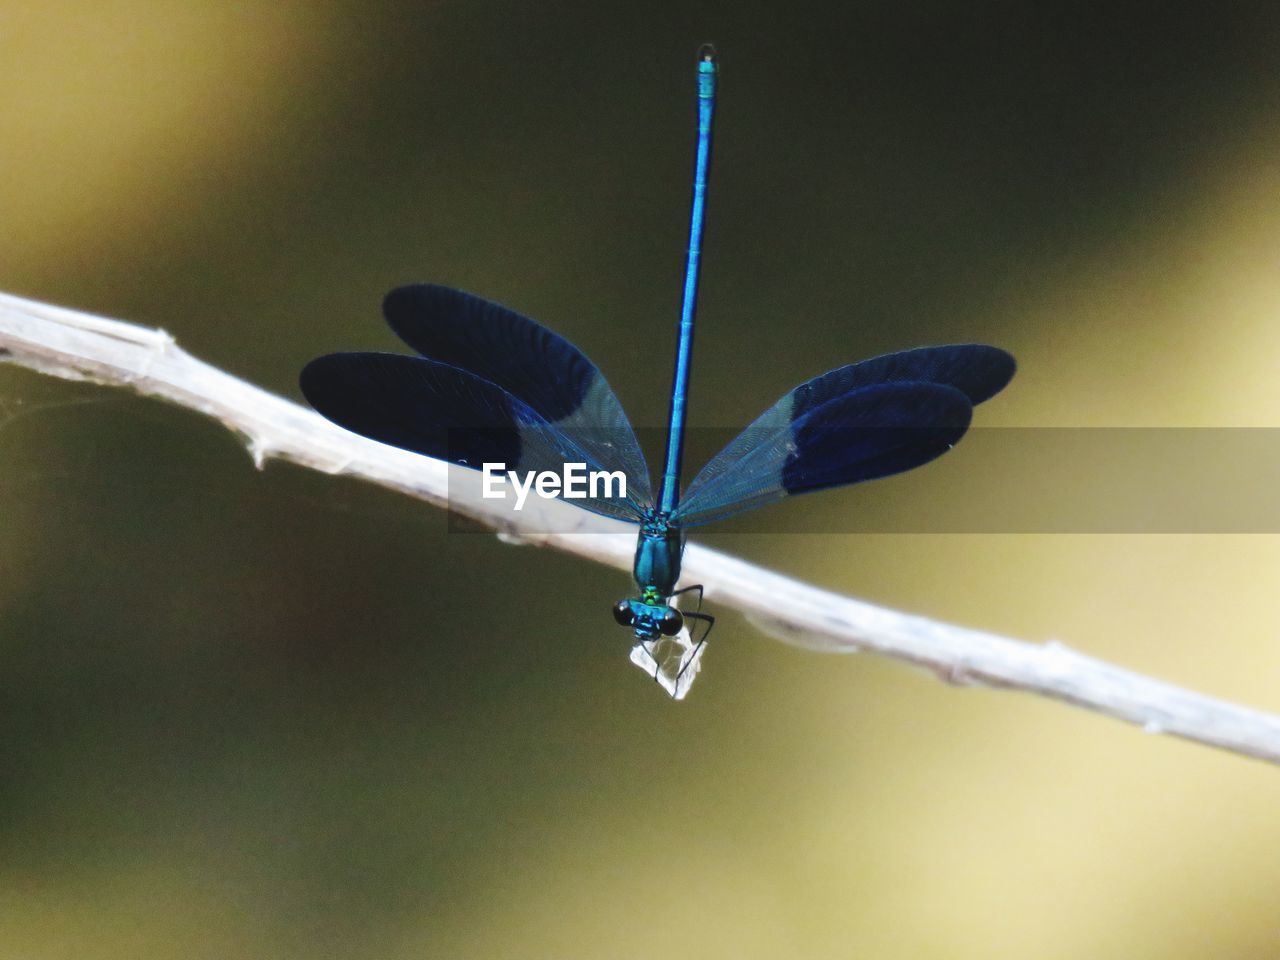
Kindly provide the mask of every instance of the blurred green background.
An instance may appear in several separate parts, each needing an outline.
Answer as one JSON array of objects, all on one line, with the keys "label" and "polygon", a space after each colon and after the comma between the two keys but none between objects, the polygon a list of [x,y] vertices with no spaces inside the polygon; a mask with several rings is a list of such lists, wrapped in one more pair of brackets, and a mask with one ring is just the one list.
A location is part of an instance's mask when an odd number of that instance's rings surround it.
[{"label": "blurred green background", "polygon": [[[690,700],[673,705],[632,666],[607,607],[630,587],[624,574],[484,536],[449,533],[439,512],[379,489],[274,463],[259,473],[234,437],[192,414],[111,391],[0,369],[0,956],[27,959],[151,958],[1255,958],[1280,955],[1280,770],[1024,696],[946,686],[886,660],[812,655],[768,640],[727,610]],[[195,355],[289,397],[305,360],[336,349],[398,349],[377,315],[384,290],[417,279],[460,285],[529,312],[579,344],[601,365],[639,424],[664,418],[689,193],[694,49],[707,39],[721,47],[723,79],[693,400],[696,425],[743,424],[797,381],[849,360],[930,342],[992,341],[1019,356],[1019,378],[977,417],[984,426],[1280,425],[1280,10],[1275,4],[747,3],[349,3],[0,1],[0,289],[167,329]],[[868,502],[857,488],[782,505],[776,534],[704,536],[717,547],[874,602],[1086,652],[1233,700],[1280,710],[1280,542],[1275,536],[785,535],[788,519],[815,530]],[[967,495],[947,459],[897,481],[922,503]]]}]

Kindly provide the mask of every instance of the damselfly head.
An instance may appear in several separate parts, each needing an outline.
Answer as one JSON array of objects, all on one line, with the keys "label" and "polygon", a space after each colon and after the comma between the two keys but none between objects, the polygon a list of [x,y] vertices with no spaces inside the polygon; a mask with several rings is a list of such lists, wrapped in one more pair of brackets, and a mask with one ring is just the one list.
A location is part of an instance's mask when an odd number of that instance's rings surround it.
[{"label": "damselfly head", "polygon": [[617,602],[612,609],[614,619],[619,625],[632,628],[635,636],[639,640],[654,640],[661,636],[673,637],[679,634],[684,624],[684,617],[676,607],[665,604],[652,604],[639,600],[624,599]]}]

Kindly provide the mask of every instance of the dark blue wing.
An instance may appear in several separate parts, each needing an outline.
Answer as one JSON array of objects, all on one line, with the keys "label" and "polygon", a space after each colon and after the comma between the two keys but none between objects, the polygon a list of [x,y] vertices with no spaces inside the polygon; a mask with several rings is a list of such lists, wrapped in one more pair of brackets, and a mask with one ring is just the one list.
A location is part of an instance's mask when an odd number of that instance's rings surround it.
[{"label": "dark blue wing", "polygon": [[932,383],[950,386],[964,394],[974,406],[992,397],[1008,384],[1016,371],[1015,359],[1003,350],[983,344],[957,344],[912,349],[873,358],[844,366],[821,375],[796,388],[778,403],[789,403],[794,418],[811,409],[858,388],[874,384],[903,382]]},{"label": "dark blue wing", "polygon": [[[1013,357],[1003,350],[978,343],[919,348],[877,357],[832,370],[809,381],[786,394],[709,463],[692,481],[676,514],[685,525],[710,522],[802,490],[789,490],[780,475],[787,457],[779,458],[778,445],[792,443],[795,426],[815,411],[867,387],[890,384],[929,384],[948,387],[962,394],[971,406],[985,401],[1005,387],[1017,368]],[[829,486],[871,479],[920,465],[938,454],[899,467],[868,475],[863,471],[875,465],[850,463],[865,450],[857,446],[844,455],[838,450],[823,450],[824,458],[851,466],[849,478],[822,485]],[[758,500],[770,483],[775,483],[774,494]],[[806,462],[819,456],[816,450],[804,456]],[[770,468],[778,475],[772,481],[767,476]],[[867,395],[862,402],[872,402],[876,397]],[[887,442],[891,434],[883,433],[879,436]],[[766,452],[753,455],[758,448]]]},{"label": "dark blue wing", "polygon": [[802,393],[813,381],[786,395],[725,448],[694,479],[672,518],[684,527],[705,524],[800,493],[869,480],[909,470],[938,457],[959,440],[969,425],[973,406],[964,392],[947,384],[914,382],[876,383],[859,387],[815,405],[807,402],[811,395]]},{"label": "dark blue wing", "polygon": [[[371,439],[478,470],[483,463],[501,463],[513,471],[550,470],[560,473],[564,462],[584,463],[590,471],[624,469],[616,462],[603,463],[534,408],[496,384],[458,367],[425,358],[376,353],[342,353],[319,357],[304,368],[299,381],[306,399],[317,411],[336,424]],[[606,516],[637,523],[647,506],[634,499],[634,479],[627,473],[627,498],[573,499],[573,503]]]},{"label": "dark blue wing", "polygon": [[600,469],[620,469],[628,476],[628,493],[642,507],[652,503],[647,464],[622,406],[597,367],[573,344],[532,320],[496,304],[460,291],[435,285],[419,284],[392,289],[382,305],[387,321],[398,336],[423,356],[470,372],[494,384],[528,406],[578,446]]}]

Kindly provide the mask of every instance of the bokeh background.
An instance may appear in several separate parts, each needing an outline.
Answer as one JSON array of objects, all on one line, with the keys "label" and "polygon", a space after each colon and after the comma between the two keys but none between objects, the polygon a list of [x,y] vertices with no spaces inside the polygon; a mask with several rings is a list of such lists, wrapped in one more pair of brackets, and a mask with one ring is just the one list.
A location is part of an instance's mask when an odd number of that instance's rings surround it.
[{"label": "bokeh background", "polygon": [[[273,463],[259,473],[237,441],[212,423],[157,403],[3,367],[0,371],[0,956],[16,958],[950,958],[1254,958],[1280,955],[1280,770],[1022,695],[949,687],[883,659],[821,656],[776,644],[725,609],[699,685],[675,705],[632,667],[607,607],[630,587],[623,573],[449,529],[441,513],[373,487]],[[1270,3],[463,3],[0,0],[0,289],[167,329],[200,358],[295,399],[298,368],[331,349],[397,349],[376,308],[387,287],[428,278],[481,292],[545,320],[597,360],[641,425],[664,418],[691,170],[693,51],[707,39],[721,47],[723,79],[693,401],[697,425],[743,424],[797,381],[852,359],[931,342],[987,340],[1018,355],[1020,376],[978,415],[985,426],[1275,426],[1280,424],[1280,9]],[[1036,641],[1051,640],[1226,698],[1280,711],[1280,543],[1274,535],[807,535],[871,504],[857,488],[782,505],[776,533],[707,535],[717,547],[868,600]],[[896,509],[966,495],[965,445],[897,486]]]}]

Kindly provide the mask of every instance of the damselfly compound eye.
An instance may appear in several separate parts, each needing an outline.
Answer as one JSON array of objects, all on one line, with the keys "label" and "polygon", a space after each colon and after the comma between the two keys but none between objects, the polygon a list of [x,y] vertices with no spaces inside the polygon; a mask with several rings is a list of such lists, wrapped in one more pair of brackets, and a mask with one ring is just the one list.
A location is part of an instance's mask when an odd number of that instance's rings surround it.
[{"label": "damselfly compound eye", "polygon": [[628,601],[624,600],[620,600],[612,608],[615,621],[622,626],[632,626],[634,622],[634,615]]}]

